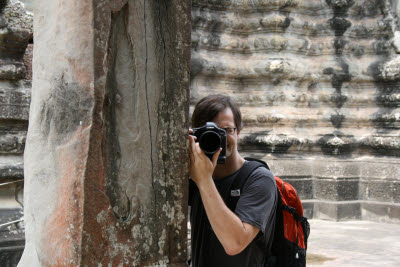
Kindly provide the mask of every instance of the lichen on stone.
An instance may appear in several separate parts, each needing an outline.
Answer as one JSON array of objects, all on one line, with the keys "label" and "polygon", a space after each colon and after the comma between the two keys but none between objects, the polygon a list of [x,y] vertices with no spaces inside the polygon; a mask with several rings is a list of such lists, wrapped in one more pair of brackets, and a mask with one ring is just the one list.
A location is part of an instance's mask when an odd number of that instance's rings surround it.
[{"label": "lichen on stone", "polygon": [[4,15],[7,20],[7,26],[10,30],[15,31],[25,30],[32,34],[33,30],[33,14],[30,12],[25,10],[24,5],[24,4],[17,0],[7,0],[8,3],[4,9],[3,12]]}]

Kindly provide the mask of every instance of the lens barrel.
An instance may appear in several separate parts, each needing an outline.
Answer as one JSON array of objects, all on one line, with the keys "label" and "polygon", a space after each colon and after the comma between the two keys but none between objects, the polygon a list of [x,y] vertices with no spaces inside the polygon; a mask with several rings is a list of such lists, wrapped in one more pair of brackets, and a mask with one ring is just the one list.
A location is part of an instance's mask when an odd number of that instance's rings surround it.
[{"label": "lens barrel", "polygon": [[213,131],[206,131],[200,136],[199,143],[201,149],[207,154],[213,154],[218,151],[221,146],[221,140],[220,135]]}]

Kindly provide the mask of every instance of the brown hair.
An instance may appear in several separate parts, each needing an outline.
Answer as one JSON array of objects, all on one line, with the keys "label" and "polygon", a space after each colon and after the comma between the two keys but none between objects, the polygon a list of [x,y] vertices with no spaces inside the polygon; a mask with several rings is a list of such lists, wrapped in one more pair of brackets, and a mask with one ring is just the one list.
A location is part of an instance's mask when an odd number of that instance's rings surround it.
[{"label": "brown hair", "polygon": [[198,101],[195,107],[194,111],[192,115],[192,127],[195,128],[203,126],[207,122],[212,121],[219,113],[227,108],[231,109],[233,114],[236,127],[238,132],[242,129],[242,119],[240,109],[236,102],[228,96],[217,94],[213,94],[215,95],[210,95],[205,97]]}]

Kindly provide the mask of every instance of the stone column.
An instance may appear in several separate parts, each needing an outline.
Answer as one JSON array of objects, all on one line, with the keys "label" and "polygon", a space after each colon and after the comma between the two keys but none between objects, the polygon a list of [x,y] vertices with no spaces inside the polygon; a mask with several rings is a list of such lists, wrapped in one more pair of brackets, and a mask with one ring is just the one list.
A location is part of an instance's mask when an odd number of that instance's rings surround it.
[{"label": "stone column", "polygon": [[190,18],[190,2],[177,0],[165,1],[48,0],[36,1],[34,11],[34,49],[32,99],[26,148],[24,156],[25,172],[25,201],[26,247],[19,266],[140,266],[159,265],[178,266],[186,262],[186,190],[187,152],[186,148],[189,98]]}]

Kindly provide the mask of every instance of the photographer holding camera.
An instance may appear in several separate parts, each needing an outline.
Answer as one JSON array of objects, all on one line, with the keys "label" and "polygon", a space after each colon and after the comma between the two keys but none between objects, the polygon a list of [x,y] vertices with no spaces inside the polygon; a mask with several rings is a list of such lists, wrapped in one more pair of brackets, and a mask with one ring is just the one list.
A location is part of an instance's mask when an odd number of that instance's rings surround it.
[{"label": "photographer holding camera", "polygon": [[[229,96],[219,95],[210,95],[200,100],[196,105],[192,117],[192,127],[189,131],[189,161],[190,185],[189,196],[191,231],[192,266],[266,266],[270,252],[274,229],[275,213],[277,202],[277,196],[275,180],[273,174],[265,168],[259,168],[252,172],[246,181],[242,190],[230,190],[232,184],[242,168],[248,163],[239,153],[237,148],[240,131],[242,127],[241,113],[236,103]],[[231,211],[226,203],[233,197],[239,197],[236,208]]]}]

